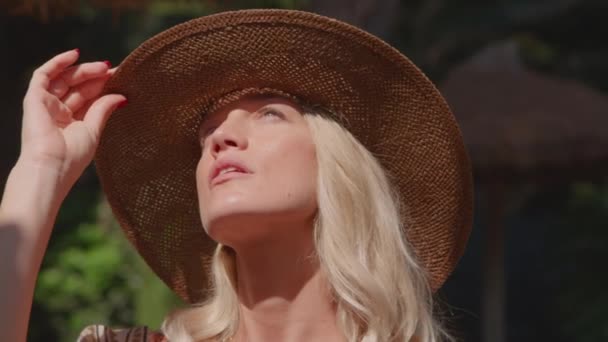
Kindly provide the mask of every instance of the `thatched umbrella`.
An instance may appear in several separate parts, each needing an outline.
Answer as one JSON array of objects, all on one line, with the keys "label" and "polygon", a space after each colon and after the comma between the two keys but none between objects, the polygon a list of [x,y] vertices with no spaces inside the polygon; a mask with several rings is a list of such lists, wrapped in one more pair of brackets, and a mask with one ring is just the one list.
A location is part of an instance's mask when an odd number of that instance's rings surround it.
[{"label": "thatched umbrella", "polygon": [[574,176],[592,176],[601,169],[596,165],[608,163],[608,96],[583,85],[576,81],[548,77],[526,69],[520,64],[515,43],[511,42],[497,46],[490,47],[465,64],[453,70],[442,85],[442,89],[460,124],[479,179],[491,181],[499,178],[505,182],[521,183],[522,177],[527,180],[544,181],[554,175],[564,179],[570,179]]},{"label": "thatched umbrella", "polygon": [[459,123],[473,163],[477,183],[486,188],[488,211],[484,259],[484,277],[482,305],[483,329],[482,336],[485,341],[500,342],[505,340],[504,246],[504,220],[506,185],[516,185],[531,182],[566,181],[605,175],[608,170],[608,97],[575,81],[548,77],[524,68],[519,61],[516,44],[512,41],[487,49],[450,73],[441,88]]}]

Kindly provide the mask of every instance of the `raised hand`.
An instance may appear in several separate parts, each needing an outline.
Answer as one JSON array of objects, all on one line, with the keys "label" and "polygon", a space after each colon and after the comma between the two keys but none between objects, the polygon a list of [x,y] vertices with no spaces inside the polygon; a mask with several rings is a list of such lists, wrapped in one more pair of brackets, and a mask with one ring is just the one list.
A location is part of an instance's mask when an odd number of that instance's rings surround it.
[{"label": "raised hand", "polygon": [[0,238],[0,256],[0,279],[10,279],[10,281],[0,281],[0,334],[2,341],[26,341],[27,329],[36,279],[60,206],[68,192],[93,158],[102,131],[110,115],[118,106],[126,104],[126,99],[123,95],[111,94],[100,96],[104,86],[113,73],[108,64],[103,62],[96,62],[74,65],[80,52],[73,50],[55,56],[34,72],[24,100],[21,153],[7,180],[0,205]]},{"label": "raised hand", "polygon": [[127,100],[123,95],[117,94],[100,95],[105,84],[114,71],[107,62],[95,62],[73,65],[79,57],[79,50],[72,50],[57,55],[35,70],[23,102],[23,119],[20,161],[53,168],[59,171],[62,188],[70,188],[76,181],[93,158],[102,131],[111,113],[118,107],[126,104]]}]

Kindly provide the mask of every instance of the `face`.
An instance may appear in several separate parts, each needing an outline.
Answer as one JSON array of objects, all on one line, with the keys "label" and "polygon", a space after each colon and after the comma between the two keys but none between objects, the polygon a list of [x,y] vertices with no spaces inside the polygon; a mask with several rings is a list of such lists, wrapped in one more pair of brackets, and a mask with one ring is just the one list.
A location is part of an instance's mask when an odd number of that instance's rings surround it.
[{"label": "face", "polygon": [[316,190],[317,166],[315,149],[309,129],[297,105],[285,98],[266,95],[245,96],[206,116],[199,130],[199,137],[202,148],[202,155],[197,167],[196,174],[201,219],[207,233],[213,239],[229,246],[241,240],[251,240],[275,233],[277,229],[289,229],[310,221],[316,211]]}]

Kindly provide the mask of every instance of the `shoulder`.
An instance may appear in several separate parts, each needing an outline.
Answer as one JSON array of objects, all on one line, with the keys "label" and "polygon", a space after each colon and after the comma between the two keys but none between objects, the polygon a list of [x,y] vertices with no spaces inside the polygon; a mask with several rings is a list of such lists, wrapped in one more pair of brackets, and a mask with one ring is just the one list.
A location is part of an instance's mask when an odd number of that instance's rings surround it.
[{"label": "shoulder", "polygon": [[103,325],[89,325],[82,330],[76,342],[103,342],[107,341],[118,342],[167,342],[167,340],[162,333],[152,330],[145,326],[140,326],[128,328],[113,328]]}]

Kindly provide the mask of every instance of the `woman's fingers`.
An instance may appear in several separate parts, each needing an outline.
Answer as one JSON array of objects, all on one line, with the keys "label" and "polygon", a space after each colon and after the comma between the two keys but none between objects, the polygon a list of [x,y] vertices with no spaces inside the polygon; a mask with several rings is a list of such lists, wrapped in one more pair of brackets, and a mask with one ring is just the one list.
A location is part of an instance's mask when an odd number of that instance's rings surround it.
[{"label": "woman's fingers", "polygon": [[101,97],[93,102],[83,118],[83,122],[87,127],[92,137],[94,137],[95,141],[99,141],[99,138],[111,113],[117,109],[127,104],[127,100],[125,96],[117,94],[109,94]]},{"label": "woman's fingers", "polygon": [[[76,113],[74,113],[73,118],[76,120],[80,120],[82,121],[85,115],[88,111],[91,105],[95,102],[96,98],[94,98],[85,102],[85,104],[80,107]],[[115,72],[117,69],[116,67],[114,68],[108,69],[106,73],[107,76],[112,76]]]},{"label": "woman's fingers", "polygon": [[30,89],[35,88],[40,88],[47,90],[51,81],[55,78],[69,66],[76,62],[79,56],[79,52],[77,49],[65,52],[55,56],[34,71],[33,75],[30,82]]},{"label": "woman's fingers", "polygon": [[103,62],[97,62],[85,63],[74,66],[68,68],[51,81],[48,89],[50,93],[60,98],[64,97],[71,88],[89,80],[104,76],[106,75],[111,65],[107,60]]},{"label": "woman's fingers", "polygon": [[48,126],[52,122],[60,128],[64,128],[76,120],[82,120],[92,133],[96,134],[101,131],[110,113],[122,103],[126,103],[125,97],[121,95],[107,95],[99,98],[105,84],[114,73],[117,68],[111,68],[110,62],[95,62],[73,65],[79,58],[79,50],[71,50],[56,55],[34,71],[24,102],[24,122],[30,122],[34,126],[41,123],[40,117],[32,117],[41,112],[46,112],[49,121]]},{"label": "woman's fingers", "polygon": [[49,94],[45,94],[42,99],[42,103],[47,110],[50,118],[51,118],[61,127],[65,126],[72,122],[72,111],[61,101],[54,96]]},{"label": "woman's fingers", "polygon": [[85,115],[88,111],[91,106],[95,101],[97,99],[93,99],[86,101],[72,116],[74,120],[78,120],[81,121],[83,120]]},{"label": "woman's fingers", "polygon": [[101,92],[105,84],[110,76],[106,75],[104,71],[104,76],[100,78],[93,79],[85,82],[71,89],[67,95],[61,101],[74,113],[78,112],[84,105],[88,101],[97,97]]},{"label": "woman's fingers", "polygon": [[62,74],[61,77],[69,86],[73,86],[93,78],[99,77],[100,75],[104,75],[111,67],[110,61],[104,61],[102,62],[92,62],[80,64],[72,67],[67,68]]}]

